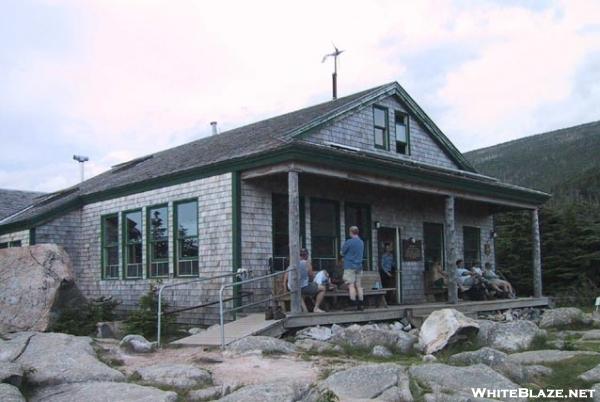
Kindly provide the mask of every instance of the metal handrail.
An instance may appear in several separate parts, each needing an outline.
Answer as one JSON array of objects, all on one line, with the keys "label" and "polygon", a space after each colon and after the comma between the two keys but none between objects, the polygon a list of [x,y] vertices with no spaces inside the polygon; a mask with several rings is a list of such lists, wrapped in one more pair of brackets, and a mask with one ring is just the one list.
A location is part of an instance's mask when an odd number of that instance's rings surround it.
[{"label": "metal handrail", "polygon": [[183,282],[172,283],[163,285],[159,288],[158,297],[157,325],[157,346],[160,347],[161,341],[161,322],[162,310],[162,293],[164,289],[169,288],[185,285],[192,283],[197,283],[211,280],[216,279],[230,277],[248,273],[248,271],[241,272],[240,273],[241,269],[239,269],[234,272],[208,277],[203,277]]},{"label": "metal handrail", "polygon": [[[251,283],[285,274],[297,270],[297,268],[290,268],[290,269],[269,274],[258,277],[222,285],[219,291],[220,328],[221,348],[224,351],[225,345],[224,316],[225,312],[223,304],[223,295],[224,289],[248,283]],[[234,312],[249,307],[261,304],[286,295],[291,293],[287,292],[273,297],[273,294],[266,299],[244,305],[239,306],[228,309],[227,312]]]}]

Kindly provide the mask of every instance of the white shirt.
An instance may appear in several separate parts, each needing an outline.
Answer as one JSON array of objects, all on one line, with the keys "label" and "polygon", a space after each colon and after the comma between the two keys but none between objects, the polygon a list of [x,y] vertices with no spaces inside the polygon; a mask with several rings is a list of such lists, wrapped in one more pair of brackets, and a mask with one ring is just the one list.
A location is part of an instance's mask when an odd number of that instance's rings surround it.
[{"label": "white shirt", "polygon": [[318,285],[325,285],[329,283],[329,276],[327,271],[325,270],[321,270],[316,274],[314,278],[314,282]]}]

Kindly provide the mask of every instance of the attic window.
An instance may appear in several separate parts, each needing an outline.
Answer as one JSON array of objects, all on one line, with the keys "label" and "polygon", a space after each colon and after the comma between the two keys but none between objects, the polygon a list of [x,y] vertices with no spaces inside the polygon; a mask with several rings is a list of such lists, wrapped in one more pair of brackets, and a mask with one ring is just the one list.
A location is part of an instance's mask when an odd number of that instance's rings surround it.
[{"label": "attic window", "polygon": [[402,112],[396,111],[395,114],[395,137],[396,139],[395,144],[396,152],[400,154],[410,155],[410,143],[409,132],[408,115]]},{"label": "attic window", "polygon": [[115,165],[111,167],[112,169],[112,173],[117,173],[126,170],[135,166],[149,159],[153,158],[153,155],[148,155],[138,158],[134,159],[130,161]]},{"label": "attic window", "polygon": [[388,135],[389,131],[388,126],[388,112],[387,108],[375,105],[373,108],[374,134],[374,142],[375,148],[383,149],[385,150],[389,149],[388,144]]}]

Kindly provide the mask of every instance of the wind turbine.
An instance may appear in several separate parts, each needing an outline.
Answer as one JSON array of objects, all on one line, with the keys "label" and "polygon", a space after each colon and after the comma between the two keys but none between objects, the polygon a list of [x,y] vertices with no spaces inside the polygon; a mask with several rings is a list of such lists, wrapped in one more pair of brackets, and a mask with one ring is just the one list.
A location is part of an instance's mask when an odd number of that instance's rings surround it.
[{"label": "wind turbine", "polygon": [[328,59],[326,58],[333,57],[334,59],[334,71],[332,75],[333,95],[333,100],[337,99],[337,58],[340,54],[344,52],[344,50],[339,50],[332,42],[332,44],[334,48],[334,52],[329,54],[327,54],[323,57],[322,62],[323,63]]}]

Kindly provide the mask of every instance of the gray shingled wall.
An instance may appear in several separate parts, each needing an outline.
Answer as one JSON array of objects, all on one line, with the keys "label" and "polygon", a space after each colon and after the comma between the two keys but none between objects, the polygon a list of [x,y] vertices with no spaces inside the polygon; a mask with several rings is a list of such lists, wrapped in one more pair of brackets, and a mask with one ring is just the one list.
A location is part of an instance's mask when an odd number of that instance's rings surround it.
[{"label": "gray shingled wall", "polygon": [[328,141],[359,148],[359,149],[394,158],[422,162],[437,166],[457,169],[456,165],[441,149],[434,141],[430,135],[415,119],[411,118],[409,124],[410,130],[411,156],[395,153],[395,137],[394,112],[397,110],[407,112],[394,97],[388,97],[375,104],[388,107],[390,138],[392,145],[390,151],[375,148],[374,143],[373,118],[373,111],[371,106],[362,108],[350,115],[340,118],[308,136],[306,141],[321,143]]}]

